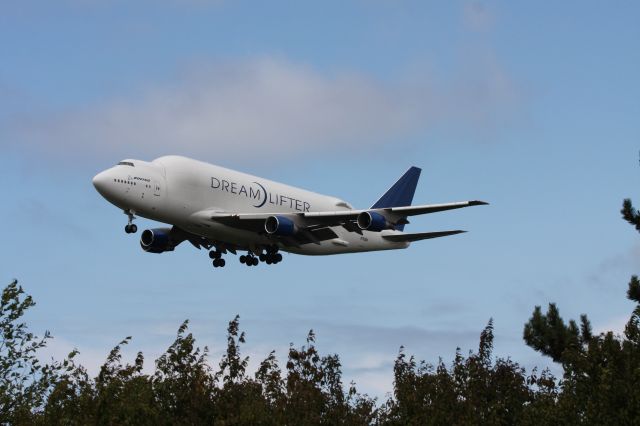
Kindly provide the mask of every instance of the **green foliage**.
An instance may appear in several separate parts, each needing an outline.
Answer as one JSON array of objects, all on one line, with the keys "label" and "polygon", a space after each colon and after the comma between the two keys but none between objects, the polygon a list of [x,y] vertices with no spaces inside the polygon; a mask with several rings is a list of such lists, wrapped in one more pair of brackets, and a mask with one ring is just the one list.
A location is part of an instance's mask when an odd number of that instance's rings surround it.
[{"label": "green foliage", "polygon": [[[527,416],[533,418],[538,416],[529,412],[542,404],[533,405],[538,402],[536,392],[528,386],[539,381],[551,387],[555,386],[555,380],[545,371],[541,380],[533,376],[527,377],[523,368],[508,359],[492,360],[493,342],[493,322],[490,321],[481,334],[478,352],[472,353],[466,358],[458,351],[451,367],[447,368],[441,359],[437,367],[423,362],[417,363],[414,357],[407,357],[402,347],[395,363],[394,370],[394,398],[387,401],[380,418],[382,423],[389,424],[441,425],[446,424],[520,424],[526,422]],[[539,394],[548,400],[546,391]]]},{"label": "green foliage", "polygon": [[73,351],[63,363],[42,364],[37,356],[37,352],[46,346],[46,341],[52,337],[47,330],[41,339],[28,331],[26,323],[20,321],[27,310],[36,304],[30,296],[25,296],[22,288],[15,280],[2,290],[0,305],[0,420],[11,423],[18,424],[31,422],[34,414],[40,411],[55,384],[63,373],[72,368],[72,360],[77,352]]},{"label": "green foliage", "polygon": [[579,329],[577,325],[572,319],[567,326],[561,317],[558,309],[554,303],[550,303],[546,314],[543,314],[540,306],[536,306],[532,316],[524,328],[523,337],[527,345],[547,356],[551,357],[556,362],[564,362],[565,351],[569,349],[573,351],[580,351],[588,344],[591,339],[591,326],[586,315],[581,315],[581,325]]},{"label": "green foliage", "polygon": [[84,368],[75,364],[72,356],[61,363],[41,366],[36,353],[46,345],[49,334],[39,340],[26,331],[26,324],[17,322],[34,303],[14,281],[3,292],[1,319],[3,334],[1,358],[2,368],[0,424],[55,424],[78,425],[92,424],[143,425],[208,424],[235,425],[324,424],[372,424],[376,412],[375,401],[357,393],[353,383],[346,393],[343,388],[338,355],[320,356],[315,347],[315,335],[310,332],[305,346],[298,349],[290,346],[285,377],[273,352],[261,363],[253,378],[246,374],[249,358],[241,356],[241,345],[245,343],[245,335],[239,331],[239,317],[232,319],[227,330],[227,348],[220,361],[218,370],[214,371],[208,362],[208,348],[199,349],[186,321],[179,327],[175,340],[156,362],[154,374],[144,374],[144,356],[139,352],[131,365],[122,361],[122,349],[132,338],[127,337],[112,349],[95,378],[90,378]]},{"label": "green foliage", "polygon": [[[72,356],[61,363],[41,366],[36,355],[50,336],[37,340],[19,320],[34,303],[14,281],[3,291],[1,323],[2,327],[2,421],[11,424],[55,424],[78,425],[93,424],[154,425],[196,424],[244,425],[316,424],[337,425],[522,424],[526,425],[628,423],[640,416],[640,397],[636,390],[640,384],[639,307],[635,309],[626,329],[624,338],[609,333],[593,336],[590,323],[584,314],[579,325],[574,321],[565,323],[554,303],[545,314],[537,306],[525,329],[525,339],[530,346],[562,363],[565,373],[560,381],[547,371],[528,373],[513,360],[493,357],[494,327],[491,319],[480,335],[478,350],[464,357],[459,350],[449,367],[441,360],[434,366],[407,355],[402,347],[394,364],[394,393],[378,407],[375,399],[359,394],[352,382],[346,389],[342,381],[341,362],[337,355],[321,355],[315,346],[316,336],[311,330],[303,347],[290,346],[284,371],[280,368],[274,351],[261,362],[253,377],[247,373],[249,358],[240,354],[247,337],[240,331],[239,316],[230,321],[227,330],[227,347],[214,371],[208,360],[209,349],[198,347],[186,321],[179,327],[175,340],[155,363],[155,371],[150,374],[144,373],[144,356],[139,352],[131,364],[123,361],[122,348],[130,342],[129,336],[113,348],[95,378],[90,378],[85,369],[75,364]],[[636,302],[640,281],[634,276],[629,285],[628,298]]]},{"label": "green foliage", "polygon": [[627,298],[638,303],[640,303],[640,281],[637,276],[634,275],[628,285]]},{"label": "green foliage", "polygon": [[555,305],[551,303],[545,316],[538,305],[524,329],[524,340],[529,346],[563,365],[564,373],[556,404],[565,424],[585,423],[592,424],[628,424],[630,420],[640,418],[640,397],[637,390],[640,385],[640,330],[639,326],[640,302],[638,297],[640,282],[634,275],[628,285],[627,298],[637,304],[626,327],[624,336],[615,336],[611,331],[593,337],[590,324],[586,315],[582,315],[580,330],[573,320],[566,326]]},{"label": "green foliage", "polygon": [[156,362],[156,370],[152,379],[153,391],[157,405],[163,419],[171,424],[171,419],[190,424],[200,424],[213,416],[212,404],[214,389],[214,380],[209,366],[206,361],[208,354],[208,348],[201,349],[195,345],[195,339],[191,333],[187,333],[188,329],[188,321],[184,321],[178,330],[177,336],[174,342]]},{"label": "green foliage", "polygon": [[219,370],[214,375],[214,381],[216,385],[213,402],[215,407],[214,423],[224,425],[272,424],[274,411],[270,409],[268,401],[263,397],[263,390],[261,384],[248,376],[246,371],[250,357],[241,357],[241,347],[246,341],[244,332],[239,332],[239,316],[236,316],[229,324],[227,330],[227,349],[219,364]]},{"label": "green foliage", "polygon": [[635,227],[636,230],[640,232],[640,215],[633,206],[630,199],[625,199],[623,202],[623,206],[621,212],[623,219]]},{"label": "green foliage", "polygon": [[[332,355],[321,357],[315,346],[315,333],[311,330],[307,337],[307,344],[298,350],[291,345],[286,366],[287,371],[286,386],[286,397],[287,407],[284,411],[284,422],[288,424],[337,424],[345,422],[350,416],[350,406],[347,402],[348,398],[344,393],[341,378],[341,365],[337,355]],[[350,424],[357,424],[355,418],[351,418]]]},{"label": "green foliage", "polygon": [[[247,336],[240,331],[239,316],[230,321],[227,330],[227,346],[215,370],[210,366],[208,347],[199,348],[185,320],[179,328],[175,340],[157,360],[153,374],[144,373],[144,356],[139,352],[131,365],[122,361],[122,348],[130,342],[129,336],[113,348],[95,378],[90,378],[85,369],[74,362],[75,350],[64,361],[41,364],[38,353],[51,337],[47,331],[42,339],[34,336],[21,319],[34,302],[14,281],[3,290],[0,311],[0,424],[194,425],[199,424],[234,425],[421,425],[463,424],[508,425],[638,424],[640,412],[640,280],[634,275],[628,285],[627,298],[636,304],[622,337],[609,332],[594,336],[587,315],[581,315],[579,323],[573,320],[564,321],[555,303],[549,304],[545,314],[538,305],[524,327],[523,338],[528,346],[561,364],[564,374],[557,380],[548,370],[527,372],[511,359],[493,358],[494,332],[492,319],[481,332],[477,352],[463,356],[459,348],[450,367],[441,360],[435,366],[407,355],[402,346],[395,361],[393,395],[378,406],[376,400],[358,393],[353,382],[345,391],[339,355],[321,355],[315,346],[316,336],[311,330],[302,348],[290,346],[284,371],[280,367],[274,351],[261,362],[253,377],[247,373],[249,358],[240,353]],[[622,210],[623,218],[640,230],[640,215],[626,199]]]}]

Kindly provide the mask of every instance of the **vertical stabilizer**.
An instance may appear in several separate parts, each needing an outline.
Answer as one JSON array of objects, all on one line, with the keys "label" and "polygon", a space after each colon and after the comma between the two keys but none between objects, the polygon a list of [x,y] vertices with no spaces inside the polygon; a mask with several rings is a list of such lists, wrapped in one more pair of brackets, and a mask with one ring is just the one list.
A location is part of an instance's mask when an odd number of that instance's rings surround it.
[{"label": "vertical stabilizer", "polygon": [[[373,209],[380,208],[395,207],[410,206],[412,202],[419,178],[420,177],[421,169],[417,167],[411,167],[373,206],[370,207]],[[401,231],[404,229],[404,225],[399,225],[395,228]]]}]

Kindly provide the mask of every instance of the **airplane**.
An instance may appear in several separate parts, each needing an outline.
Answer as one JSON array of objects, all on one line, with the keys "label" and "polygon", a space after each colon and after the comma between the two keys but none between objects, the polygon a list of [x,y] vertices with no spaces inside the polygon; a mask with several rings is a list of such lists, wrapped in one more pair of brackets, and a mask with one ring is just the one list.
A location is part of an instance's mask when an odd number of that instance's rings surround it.
[{"label": "airplane", "polygon": [[136,215],[173,226],[143,230],[139,243],[144,251],[154,253],[171,252],[182,242],[188,241],[198,249],[205,248],[215,268],[226,266],[223,254],[245,252],[238,260],[246,266],[256,266],[261,262],[277,265],[283,258],[280,251],[304,255],[326,255],[407,248],[412,242],[458,234],[467,231],[457,230],[415,233],[405,233],[404,228],[409,222],[407,217],[473,206],[489,204],[479,200],[427,205],[411,205],[421,171],[418,167],[410,167],[369,209],[355,209],[345,200],[312,192],[181,156],[159,157],[151,162],[127,159],[108,169],[97,174],[92,181],[97,191],[108,201],[125,212],[129,220],[124,231],[129,234],[138,232],[134,221]]}]

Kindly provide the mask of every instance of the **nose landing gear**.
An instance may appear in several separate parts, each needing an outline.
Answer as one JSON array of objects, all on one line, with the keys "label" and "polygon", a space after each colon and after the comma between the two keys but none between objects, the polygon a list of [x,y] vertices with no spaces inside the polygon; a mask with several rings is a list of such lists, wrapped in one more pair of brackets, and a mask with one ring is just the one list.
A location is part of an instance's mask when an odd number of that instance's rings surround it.
[{"label": "nose landing gear", "polygon": [[127,234],[136,233],[137,231],[137,225],[136,225],[132,223],[135,218],[135,212],[131,210],[125,210],[124,212],[128,217],[128,224],[124,227],[125,231]]}]

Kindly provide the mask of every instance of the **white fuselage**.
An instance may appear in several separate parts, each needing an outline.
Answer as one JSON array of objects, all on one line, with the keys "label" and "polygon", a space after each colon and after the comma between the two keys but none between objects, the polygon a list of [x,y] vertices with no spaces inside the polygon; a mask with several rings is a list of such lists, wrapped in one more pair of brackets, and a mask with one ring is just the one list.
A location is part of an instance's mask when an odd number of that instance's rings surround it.
[{"label": "white fuselage", "polygon": [[265,245],[277,244],[282,250],[298,254],[321,255],[379,250],[406,248],[409,244],[405,242],[394,242],[383,239],[382,235],[400,233],[392,229],[379,232],[363,231],[359,233],[348,231],[341,226],[331,227],[338,237],[320,242],[293,246],[280,244],[264,232],[247,231],[206,219],[196,214],[201,211],[242,214],[252,213],[271,214],[333,211],[347,211],[353,208],[347,203],[337,198],[319,194],[184,157],[166,155],[151,162],[136,160],[127,160],[97,175],[93,181],[100,194],[117,207],[143,217],[173,225],[193,234],[204,237],[217,244],[227,244],[249,250]]}]

